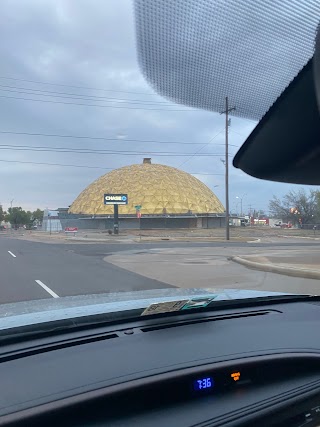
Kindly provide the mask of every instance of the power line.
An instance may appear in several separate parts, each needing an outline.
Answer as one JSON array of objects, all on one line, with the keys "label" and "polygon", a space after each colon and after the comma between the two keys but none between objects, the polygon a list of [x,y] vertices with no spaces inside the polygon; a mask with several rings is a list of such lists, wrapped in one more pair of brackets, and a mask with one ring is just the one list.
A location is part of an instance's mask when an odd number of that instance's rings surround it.
[{"label": "power line", "polygon": [[220,134],[224,131],[222,130],[221,130],[211,138],[208,143],[205,144],[198,150],[187,159],[179,165],[179,168],[189,161],[194,157],[197,156],[202,156],[199,153],[213,140]]},{"label": "power line", "polygon": [[[16,78],[5,76],[0,76],[0,79],[15,81],[25,82],[35,84],[63,87],[97,91],[106,92],[122,93],[139,95],[150,96],[155,96],[158,94],[154,93],[140,92],[111,89],[100,88],[85,86],[70,85],[58,83],[40,81]],[[257,122],[259,121],[241,117],[241,120],[243,120],[257,124]],[[207,110],[195,109],[193,110],[171,110],[174,111],[209,111]]]},{"label": "power line", "polygon": [[251,132],[251,130],[248,135],[243,135],[245,134],[239,133],[240,132],[233,130],[235,129],[232,129],[228,132],[233,133],[234,133],[246,139]]},{"label": "power line", "polygon": [[64,164],[57,163],[37,162],[26,161],[10,160],[4,160],[0,159],[0,162],[9,163],[29,164],[40,165],[58,166],[61,167],[68,167],[85,168],[94,169],[113,170],[112,168],[99,167],[95,166],[84,165]]},{"label": "power line", "polygon": [[3,95],[0,95],[1,98],[11,99],[15,99],[28,101],[48,103],[58,104],[71,105],[87,106],[91,107],[106,108],[122,109],[137,110],[154,111],[175,112],[198,112],[203,110],[193,109],[164,109],[154,108],[132,107],[112,106],[104,105],[90,104],[59,101],[47,100],[43,100],[31,98],[19,97]]},{"label": "power line", "polygon": [[[71,153],[83,154],[108,155],[136,156],[142,156],[149,155],[165,157],[187,157],[191,155],[187,153],[177,152],[155,152],[147,151],[148,152],[135,151],[106,150],[82,149],[75,148],[57,147],[36,146],[20,145],[0,144],[0,150],[19,151],[44,152]],[[222,155],[217,153],[203,153],[201,154],[195,154],[196,156],[205,157],[218,157]]]},{"label": "power line", "polygon": [[[114,168],[110,168],[94,166],[85,165],[65,164],[56,163],[38,162],[24,161],[12,160],[8,160],[0,159],[0,162],[9,163],[29,164],[38,165],[45,165],[52,166],[67,167],[84,168],[93,169],[114,170]],[[187,172],[188,173],[194,175],[213,175],[211,176],[220,175],[224,175],[222,174],[221,174],[199,173]]]},{"label": "power line", "polygon": [[[203,145],[203,143],[197,142],[173,141],[146,140],[134,139],[126,139],[120,140],[116,138],[97,137],[82,135],[75,135],[53,134],[49,134],[38,132],[40,133],[30,132],[24,132],[4,131],[0,131],[0,134],[6,134],[19,135],[43,137],[52,137],[63,138],[78,139],[99,140],[103,141],[126,142],[149,143],[167,144],[188,145]],[[237,145],[228,144],[231,146],[238,148]],[[225,145],[223,144],[214,144],[217,145]]]},{"label": "power line", "polygon": [[186,172],[192,175],[203,175],[208,176],[206,175],[211,176],[224,176],[224,174],[222,173],[199,173],[201,172],[196,173],[190,172]]},{"label": "power line", "polygon": [[70,85],[58,83],[48,82],[39,81],[24,79],[10,77],[4,76],[0,76],[0,79],[10,80],[17,81],[21,81],[30,83],[46,85],[55,86],[74,88],[89,90],[101,91],[106,92],[112,92],[125,93],[141,95],[153,96],[157,95],[155,93],[139,92],[131,91],[127,91],[112,89],[97,88],[93,87],[83,86]]},{"label": "power line", "polygon": [[23,94],[39,96],[45,97],[58,98],[69,99],[90,101],[101,102],[115,102],[124,104],[125,103],[136,105],[144,105],[149,106],[158,105],[169,106],[169,107],[173,106],[172,104],[165,102],[145,101],[141,100],[121,99],[117,98],[97,97],[88,95],[61,93],[57,92],[45,93],[38,93],[41,92],[50,92],[48,91],[43,91],[25,88],[22,90],[2,89],[0,84],[0,90],[6,92]]},{"label": "power line", "polygon": [[[5,88],[13,89],[26,90],[34,92],[44,92],[46,93],[56,95],[54,94],[63,95],[77,96],[96,99],[118,100],[123,101],[131,101],[142,102],[160,104],[169,104],[169,102],[167,101],[155,101],[127,99],[111,98],[104,96],[91,95],[87,95],[82,93],[77,93],[63,92],[44,90],[45,89],[28,88],[19,86],[15,86],[7,85],[0,84],[0,87]],[[8,89],[4,89],[2,90],[6,90]]]}]

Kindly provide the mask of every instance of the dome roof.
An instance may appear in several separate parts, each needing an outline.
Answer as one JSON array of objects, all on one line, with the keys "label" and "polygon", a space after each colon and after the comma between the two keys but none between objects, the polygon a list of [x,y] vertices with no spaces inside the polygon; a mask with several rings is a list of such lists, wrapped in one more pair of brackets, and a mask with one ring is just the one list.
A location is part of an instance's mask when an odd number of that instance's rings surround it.
[{"label": "dome roof", "polygon": [[212,191],[204,184],[196,178],[189,174],[172,167],[158,164],[151,164],[150,159],[145,159],[143,164],[136,164],[116,169],[100,177],[82,191],[70,207],[69,213],[100,215],[113,213],[113,205],[104,205],[104,193],[128,194],[128,205],[119,205],[119,214],[136,214],[135,205],[142,205],[141,214],[185,214],[190,212],[195,213],[224,213],[224,207]]}]

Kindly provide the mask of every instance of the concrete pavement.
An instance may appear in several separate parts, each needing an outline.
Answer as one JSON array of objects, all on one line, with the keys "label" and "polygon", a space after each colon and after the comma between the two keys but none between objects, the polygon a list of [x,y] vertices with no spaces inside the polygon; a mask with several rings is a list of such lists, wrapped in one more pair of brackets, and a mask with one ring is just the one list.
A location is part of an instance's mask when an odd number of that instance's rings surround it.
[{"label": "concrete pavement", "polygon": [[[302,293],[320,294],[320,280],[312,278],[290,277],[283,274],[277,274],[273,271],[260,268],[253,270],[233,262],[234,257],[249,257],[253,259],[262,256],[266,257],[269,252],[275,254],[275,246],[277,255],[289,258],[294,254],[298,257],[298,253],[295,249],[298,243],[289,244],[260,244],[242,246],[226,244],[222,246],[216,244],[209,247],[196,246],[180,248],[175,247],[167,248],[160,247],[151,249],[126,251],[118,252],[108,257],[108,261],[136,273],[181,287],[209,287],[234,288]],[[302,253],[314,253],[314,261],[319,253],[318,245],[309,244]]]}]

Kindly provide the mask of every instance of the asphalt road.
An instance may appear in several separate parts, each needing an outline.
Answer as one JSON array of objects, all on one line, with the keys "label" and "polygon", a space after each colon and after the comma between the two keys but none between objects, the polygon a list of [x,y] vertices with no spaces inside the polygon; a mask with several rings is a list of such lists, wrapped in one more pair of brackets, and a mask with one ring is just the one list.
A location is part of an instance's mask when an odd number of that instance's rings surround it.
[{"label": "asphalt road", "polygon": [[6,303],[38,299],[97,293],[129,291],[149,289],[168,288],[173,286],[168,284],[139,275],[103,261],[100,244],[98,249],[90,248],[89,254],[82,250],[77,251],[82,245],[57,245],[33,242],[5,237],[0,237],[0,266],[1,270],[0,281],[0,303]]},{"label": "asphalt road", "polygon": [[[47,298],[56,298],[65,296],[129,291],[151,289],[157,289],[174,287],[175,282],[164,278],[151,277],[128,267],[125,262],[120,266],[110,262],[106,262],[109,256],[121,252],[147,253],[150,249],[157,248],[204,248],[209,247],[226,248],[241,252],[246,248],[253,250],[261,250],[280,247],[285,248],[310,247],[319,246],[318,242],[265,242],[255,243],[231,242],[227,243],[221,242],[200,243],[182,242],[128,243],[114,243],[106,244],[102,243],[86,244],[77,243],[59,244],[41,243],[4,236],[0,236],[0,303],[6,303]],[[165,263],[160,265],[161,269],[166,269]],[[248,274],[253,274],[248,269]],[[256,280],[252,275],[252,281]],[[181,286],[178,282],[176,286]]]}]

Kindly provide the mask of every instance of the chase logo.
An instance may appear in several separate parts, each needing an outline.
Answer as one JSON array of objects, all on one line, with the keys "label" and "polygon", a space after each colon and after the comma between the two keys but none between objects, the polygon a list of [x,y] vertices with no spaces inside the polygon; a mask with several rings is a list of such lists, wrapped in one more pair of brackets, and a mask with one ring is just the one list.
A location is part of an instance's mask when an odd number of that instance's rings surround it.
[{"label": "chase logo", "polygon": [[124,205],[128,204],[128,195],[126,194],[104,194],[104,204],[107,205],[116,205],[114,204],[120,205]]},{"label": "chase logo", "polygon": [[110,201],[118,201],[122,200],[122,197],[117,195],[106,195],[105,198],[105,200]]}]

